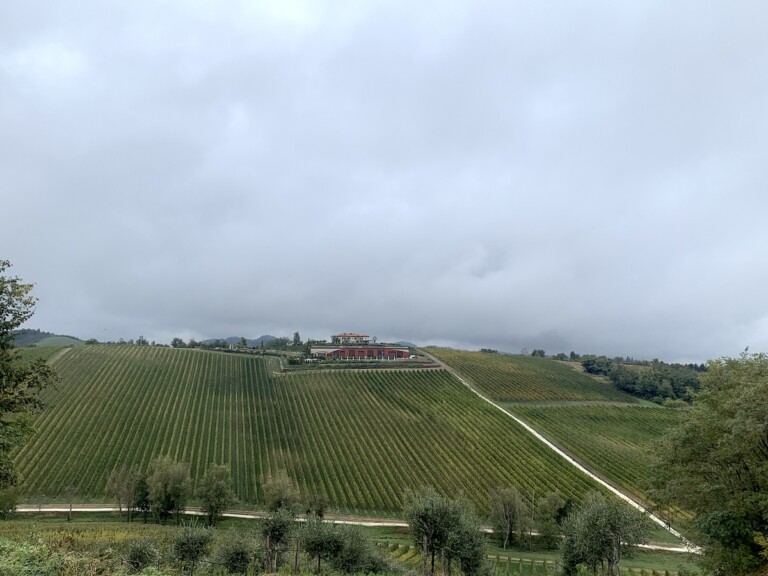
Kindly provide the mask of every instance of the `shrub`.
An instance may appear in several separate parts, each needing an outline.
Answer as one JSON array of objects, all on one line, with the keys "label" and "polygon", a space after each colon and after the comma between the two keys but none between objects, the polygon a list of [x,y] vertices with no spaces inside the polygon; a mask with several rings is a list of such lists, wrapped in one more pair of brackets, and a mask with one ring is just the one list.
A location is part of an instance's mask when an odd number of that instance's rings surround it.
[{"label": "shrub", "polygon": [[154,544],[151,540],[143,539],[145,540],[136,540],[129,543],[127,553],[127,561],[129,568],[132,572],[139,572],[158,561],[159,554]]},{"label": "shrub", "polygon": [[190,569],[190,574],[194,572],[195,565],[208,554],[213,539],[214,531],[212,528],[201,527],[194,521],[183,525],[177,534],[174,541],[173,550],[175,557],[180,561],[182,565],[189,565]]},{"label": "shrub", "polygon": [[216,558],[218,564],[224,567],[229,573],[242,574],[246,574],[249,566],[253,562],[258,563],[262,556],[254,541],[237,532],[230,530],[224,537],[219,545]]}]

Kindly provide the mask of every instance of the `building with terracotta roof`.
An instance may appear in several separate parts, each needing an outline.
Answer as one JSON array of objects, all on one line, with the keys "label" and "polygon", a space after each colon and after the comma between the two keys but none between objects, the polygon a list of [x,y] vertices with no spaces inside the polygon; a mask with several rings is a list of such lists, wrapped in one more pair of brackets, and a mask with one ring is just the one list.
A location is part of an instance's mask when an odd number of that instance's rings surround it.
[{"label": "building with terracotta roof", "polygon": [[331,336],[331,344],[320,344],[312,345],[310,349],[310,356],[317,358],[331,358],[349,360],[385,360],[408,359],[410,355],[410,351],[408,347],[384,344],[376,344],[375,340],[364,334],[346,332]]}]

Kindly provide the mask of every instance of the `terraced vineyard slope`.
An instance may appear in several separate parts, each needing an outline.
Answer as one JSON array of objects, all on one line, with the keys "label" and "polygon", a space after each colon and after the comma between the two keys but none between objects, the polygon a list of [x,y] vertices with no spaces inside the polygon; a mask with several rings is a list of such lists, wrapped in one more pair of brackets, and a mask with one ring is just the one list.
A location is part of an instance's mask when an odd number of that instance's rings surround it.
[{"label": "terraced vineyard slope", "polygon": [[60,497],[72,490],[79,499],[104,499],[105,474],[121,462],[147,467],[153,457],[164,453],[189,464],[196,480],[212,462],[230,464],[238,496],[246,504],[259,502],[261,478],[282,467],[295,479],[305,495],[325,494],[332,508],[350,512],[384,514],[399,513],[404,488],[432,484],[449,498],[463,492],[483,510],[490,490],[496,486],[514,484],[527,493],[557,489],[566,496],[577,498],[596,486],[494,408],[472,394],[447,371],[338,371],[274,376],[263,359],[244,355],[127,345],[123,346],[85,346],[70,350],[54,362],[63,379],[57,388],[46,391],[47,410],[37,420],[39,432],[17,456],[27,498]]},{"label": "terraced vineyard slope", "polygon": [[643,401],[613,388],[610,383],[598,380],[580,372],[562,362],[527,356],[473,352],[436,348],[427,350],[456,370],[481,392],[530,424],[540,432],[617,487],[629,492],[641,500],[645,500],[645,488],[654,444],[678,419],[681,412]]}]

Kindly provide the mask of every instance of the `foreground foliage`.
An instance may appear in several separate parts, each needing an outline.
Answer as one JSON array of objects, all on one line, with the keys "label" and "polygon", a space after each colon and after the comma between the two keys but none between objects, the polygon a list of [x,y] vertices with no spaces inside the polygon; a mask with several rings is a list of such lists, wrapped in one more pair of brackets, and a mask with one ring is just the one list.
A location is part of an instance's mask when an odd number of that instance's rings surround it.
[{"label": "foreground foliage", "polygon": [[15,348],[13,331],[29,319],[33,314],[36,299],[30,295],[32,285],[23,283],[20,278],[6,275],[6,270],[11,266],[8,261],[0,260],[0,488],[6,500],[12,495],[12,488],[17,482],[17,470],[11,455],[13,450],[25,441],[32,432],[29,416],[42,406],[37,393],[55,380],[55,375],[51,368],[41,359],[25,362],[21,362],[19,353]]},{"label": "foreground foliage", "polygon": [[592,493],[587,496],[581,506],[567,517],[563,524],[564,537],[560,544],[565,575],[576,574],[578,565],[583,564],[595,575],[599,570],[602,575],[620,576],[620,561],[624,550],[646,542],[646,537],[650,530],[650,522],[646,516],[615,498],[607,498],[599,493]]},{"label": "foreground foliage", "polygon": [[278,377],[273,375],[266,360],[249,356],[147,346],[91,346],[73,348],[54,362],[63,379],[56,390],[46,390],[47,410],[37,419],[38,434],[19,452],[18,459],[28,500],[63,499],[69,485],[77,498],[104,499],[107,473],[122,464],[147,471],[152,460],[162,454],[189,465],[192,495],[211,464],[229,465],[235,493],[242,505],[262,504],[272,496],[265,493],[265,482],[284,469],[299,490],[301,502],[325,501],[330,509],[362,513],[399,514],[405,489],[430,484],[450,498],[464,492],[480,512],[487,511],[489,492],[496,486],[514,485],[526,493],[559,490],[564,497],[578,499],[595,485],[500,412],[471,393],[447,371],[317,372]]},{"label": "foreground foliage", "polygon": [[672,430],[661,445],[653,476],[655,488],[654,495],[659,501],[680,506],[696,514],[691,525],[695,542],[704,546],[703,566],[714,573],[747,574],[768,568],[768,355],[744,353],[740,358],[727,358],[709,362],[700,393],[695,396],[692,409],[685,414],[679,427]]},{"label": "foreground foliage", "polygon": [[461,500],[449,500],[441,496],[433,488],[427,488],[417,491],[407,491],[403,513],[409,525],[414,545],[421,548],[422,556],[422,576],[435,575],[436,561],[439,557],[441,569],[444,574],[450,574],[454,563],[467,576],[480,576],[488,573],[485,548],[486,540],[472,509],[468,502]]}]

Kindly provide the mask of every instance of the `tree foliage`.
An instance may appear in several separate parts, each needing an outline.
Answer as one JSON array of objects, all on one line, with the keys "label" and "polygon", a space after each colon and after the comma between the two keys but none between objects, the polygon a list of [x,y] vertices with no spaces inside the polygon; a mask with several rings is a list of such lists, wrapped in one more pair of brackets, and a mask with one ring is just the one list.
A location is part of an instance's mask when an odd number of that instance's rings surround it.
[{"label": "tree foliage", "polygon": [[768,355],[745,353],[738,358],[725,358],[709,362],[707,371],[702,380],[702,391],[695,396],[692,408],[684,413],[682,423],[667,435],[657,452],[658,458],[653,471],[654,497],[663,504],[676,505],[695,514],[691,527],[696,542],[704,547],[703,566],[711,571],[732,574],[747,574],[768,567],[768,558],[762,545],[768,535]]},{"label": "tree foliage", "polygon": [[536,517],[539,529],[539,533],[547,548],[556,548],[559,542],[562,533],[561,524],[564,519],[567,502],[557,491],[553,491],[540,498],[537,504],[536,511]]},{"label": "tree foliage", "polygon": [[650,522],[646,516],[625,503],[614,498],[609,499],[598,492],[587,494],[580,508],[565,519],[562,526],[564,535],[560,546],[565,574],[576,574],[579,563],[584,565],[595,575],[599,568],[601,573],[610,576],[620,576],[620,562],[623,551],[644,542],[650,529]]},{"label": "tree foliage", "polygon": [[194,573],[195,567],[202,559],[209,554],[214,536],[214,531],[212,528],[199,526],[194,521],[189,523],[184,524],[180,530],[176,534],[173,545],[173,551],[174,555],[183,567],[189,568],[189,574]]},{"label": "tree foliage", "polygon": [[580,361],[586,373],[607,376],[617,389],[657,403],[663,403],[666,399],[690,401],[692,394],[700,388],[700,374],[705,371],[704,365],[690,364],[669,364],[658,360],[648,361],[638,361],[631,358],[617,358],[611,359],[604,356],[584,355]]},{"label": "tree foliage", "polygon": [[180,514],[184,511],[189,493],[190,482],[187,464],[176,462],[169,457],[164,456],[154,459],[151,465],[151,471],[147,481],[151,507],[157,521],[164,523],[173,514],[179,522]]},{"label": "tree foliage", "polygon": [[207,470],[201,480],[196,492],[197,497],[201,500],[201,508],[206,515],[209,526],[215,526],[218,519],[225,510],[235,502],[235,494],[232,487],[232,481],[230,471],[228,467],[223,465],[214,465]]},{"label": "tree foliage", "polygon": [[432,488],[425,488],[418,491],[407,490],[405,497],[404,516],[409,525],[414,544],[422,550],[423,558],[422,570],[424,574],[435,575],[435,560],[439,555],[443,562],[443,571],[450,574],[452,561],[457,560],[464,573],[468,576],[479,574],[485,569],[485,540],[480,533],[478,524],[467,501],[452,501],[443,497]]},{"label": "tree foliage", "polygon": [[263,498],[266,506],[269,511],[275,511],[282,508],[289,509],[293,511],[300,501],[300,493],[294,482],[284,470],[279,470],[273,475],[268,476],[263,484]]},{"label": "tree foliage", "polygon": [[292,510],[288,508],[279,508],[270,512],[263,522],[261,528],[265,543],[265,571],[277,571],[281,562],[281,557],[288,548],[288,544],[294,528],[295,516]]},{"label": "tree foliage", "polygon": [[500,546],[505,549],[509,545],[521,539],[528,525],[529,510],[522,496],[517,488],[513,487],[495,488],[490,494],[490,519]]},{"label": "tree foliage", "polygon": [[32,285],[23,283],[20,278],[4,275],[10,264],[7,260],[0,260],[0,490],[16,485],[17,479],[17,472],[10,455],[12,451],[26,440],[32,431],[29,415],[43,407],[37,395],[42,388],[56,381],[56,375],[43,359],[28,364],[21,362],[17,351],[14,346],[14,330],[30,319],[33,314],[36,299],[30,295]]}]

